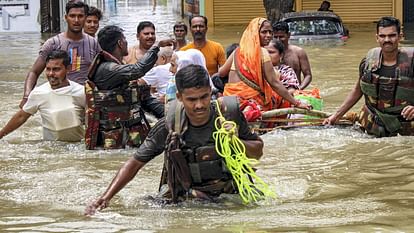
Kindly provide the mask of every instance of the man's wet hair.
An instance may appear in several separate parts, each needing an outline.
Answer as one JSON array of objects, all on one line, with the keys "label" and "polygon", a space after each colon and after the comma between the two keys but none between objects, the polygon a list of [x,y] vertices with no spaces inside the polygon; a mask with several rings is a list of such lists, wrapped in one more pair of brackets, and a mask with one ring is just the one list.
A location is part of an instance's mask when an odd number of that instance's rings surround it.
[{"label": "man's wet hair", "polygon": [[395,26],[397,29],[398,34],[400,34],[401,29],[401,25],[400,21],[396,18],[391,16],[387,16],[383,17],[378,21],[376,29],[378,34],[379,30],[379,27],[386,27]]},{"label": "man's wet hair", "polygon": [[226,47],[225,51],[226,53],[226,58],[227,58],[232,54],[235,49],[239,47],[239,43],[234,43]]},{"label": "man's wet hair", "polygon": [[62,50],[52,50],[52,51],[48,53],[46,59],[46,63],[53,59],[63,59],[63,61],[62,62],[65,67],[70,65],[71,63],[69,55],[66,51]]},{"label": "man's wet hair", "polygon": [[278,50],[279,54],[283,54],[285,50],[285,46],[284,46],[283,42],[282,42],[279,40],[273,39],[270,43],[269,45],[274,47],[274,48]]},{"label": "man's wet hair", "polygon": [[149,27],[153,28],[155,31],[155,26],[152,22],[148,21],[142,21],[138,24],[137,29],[137,33],[139,34],[144,28]]},{"label": "man's wet hair", "polygon": [[120,40],[123,36],[123,29],[117,26],[113,25],[108,25],[101,29],[98,33],[98,42],[102,49],[103,50],[112,53],[116,47],[118,40]]},{"label": "man's wet hair", "polygon": [[90,5],[89,10],[87,14],[87,16],[96,16],[98,19],[99,20],[103,19],[102,18],[102,11],[99,9],[93,6],[91,6]]},{"label": "man's wet hair", "polygon": [[188,28],[186,24],[182,22],[178,22],[174,24],[173,27],[174,32],[176,28],[179,27],[183,27],[186,33],[188,32]]},{"label": "man's wet hair", "polygon": [[196,15],[198,16],[193,16],[189,18],[189,24],[191,28],[192,22],[191,24],[192,19],[198,17],[203,18],[206,28],[208,24],[208,20],[207,17],[200,15]]},{"label": "man's wet hair", "polygon": [[66,9],[66,14],[68,14],[71,9],[74,8],[84,8],[84,10],[85,16],[89,11],[89,6],[83,2],[82,1],[78,1],[74,0],[75,1],[70,1],[66,4],[65,11]]},{"label": "man's wet hair", "polygon": [[175,77],[176,87],[178,91],[180,93],[184,91],[185,90],[183,89],[194,88],[210,87],[210,79],[208,71],[203,67],[199,65],[191,64],[181,69],[176,73]]},{"label": "man's wet hair", "polygon": [[288,23],[287,23],[283,21],[278,21],[280,22],[277,22],[272,25],[273,31],[273,32],[282,31],[286,33],[289,33],[289,27]]}]

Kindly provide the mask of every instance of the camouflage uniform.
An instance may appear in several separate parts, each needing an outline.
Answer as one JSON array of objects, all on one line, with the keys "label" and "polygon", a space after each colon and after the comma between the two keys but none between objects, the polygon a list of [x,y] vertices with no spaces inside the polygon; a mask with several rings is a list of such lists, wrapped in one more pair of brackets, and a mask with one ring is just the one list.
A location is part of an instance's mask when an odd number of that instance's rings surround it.
[{"label": "camouflage uniform", "polygon": [[110,149],[125,148],[126,145],[133,146],[139,146],[146,137],[149,131],[150,126],[144,114],[144,110],[149,111],[159,118],[163,117],[164,111],[163,105],[150,95],[150,87],[147,85],[137,85],[136,79],[143,76],[153,65],[156,60],[156,55],[139,63],[130,65],[124,65],[110,54],[103,50],[94,60],[88,76],[89,80],[85,83],[85,88],[87,103],[87,117],[85,141],[87,149],[93,149],[96,147],[102,147],[105,149]]},{"label": "camouflage uniform", "polygon": [[378,137],[401,135],[414,135],[414,121],[407,121],[400,115],[403,108],[409,105],[414,105],[414,98],[413,55],[414,49],[410,48],[399,48],[398,59],[398,63],[393,76],[389,77],[380,76],[378,72],[382,69],[381,64],[382,59],[381,48],[373,48],[367,54],[361,75],[360,82],[361,90],[365,97],[365,102],[359,120],[363,128],[367,133],[372,134]]}]

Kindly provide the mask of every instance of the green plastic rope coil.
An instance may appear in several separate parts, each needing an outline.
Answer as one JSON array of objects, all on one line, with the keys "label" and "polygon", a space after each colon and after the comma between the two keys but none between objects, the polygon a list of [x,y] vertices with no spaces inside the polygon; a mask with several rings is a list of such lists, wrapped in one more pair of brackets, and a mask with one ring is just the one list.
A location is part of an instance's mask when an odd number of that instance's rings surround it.
[{"label": "green plastic rope coil", "polygon": [[[229,170],[237,187],[243,203],[248,204],[252,202],[256,202],[266,197],[271,197],[275,199],[276,195],[262,179],[258,177],[252,167],[253,166],[259,163],[257,159],[247,158],[245,146],[241,140],[235,135],[237,124],[233,121],[227,121],[221,113],[218,101],[216,101],[217,108],[219,115],[215,121],[216,132],[212,133],[215,140],[215,147],[218,154],[224,158],[227,169]],[[231,127],[228,131],[224,126],[230,124]],[[254,183],[251,181],[254,180]]]}]

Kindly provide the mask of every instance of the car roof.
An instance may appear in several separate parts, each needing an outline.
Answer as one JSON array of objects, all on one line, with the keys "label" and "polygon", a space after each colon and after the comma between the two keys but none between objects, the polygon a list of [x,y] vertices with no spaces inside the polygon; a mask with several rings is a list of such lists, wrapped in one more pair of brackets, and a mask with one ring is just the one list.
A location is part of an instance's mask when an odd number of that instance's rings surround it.
[{"label": "car roof", "polygon": [[303,11],[301,12],[294,12],[284,13],[280,21],[284,21],[289,19],[300,18],[325,18],[323,17],[333,18],[338,20],[341,21],[340,17],[334,13],[329,11]]}]

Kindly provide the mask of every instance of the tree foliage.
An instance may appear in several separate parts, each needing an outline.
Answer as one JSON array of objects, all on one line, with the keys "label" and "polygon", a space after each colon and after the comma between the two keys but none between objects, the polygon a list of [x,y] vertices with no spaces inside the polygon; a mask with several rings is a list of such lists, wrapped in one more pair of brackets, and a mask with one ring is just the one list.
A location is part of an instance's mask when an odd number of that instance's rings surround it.
[{"label": "tree foliage", "polygon": [[293,10],[294,0],[263,0],[263,4],[266,11],[267,18],[272,22],[272,24],[280,20],[281,17],[283,13],[292,12]]}]

